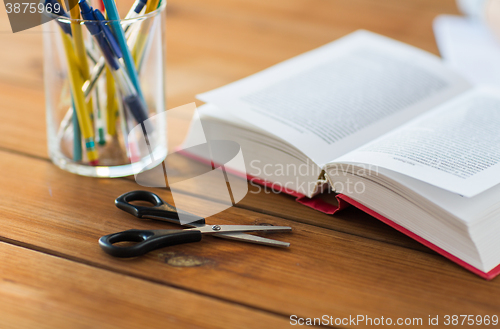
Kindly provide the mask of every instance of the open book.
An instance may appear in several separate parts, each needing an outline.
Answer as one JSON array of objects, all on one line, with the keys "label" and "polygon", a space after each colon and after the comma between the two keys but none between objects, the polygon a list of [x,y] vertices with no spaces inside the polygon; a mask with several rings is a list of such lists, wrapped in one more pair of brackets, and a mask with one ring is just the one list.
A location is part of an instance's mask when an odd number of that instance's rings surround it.
[{"label": "open book", "polygon": [[[465,80],[442,64],[439,58],[418,49],[366,31],[358,31],[336,41],[231,84],[198,96],[206,105],[200,107],[199,118],[209,139],[234,140],[242,146],[248,178],[299,197],[301,202],[331,214],[349,202],[485,278],[492,278],[500,272],[500,90],[472,88]],[[197,138],[193,129],[185,142]]]}]

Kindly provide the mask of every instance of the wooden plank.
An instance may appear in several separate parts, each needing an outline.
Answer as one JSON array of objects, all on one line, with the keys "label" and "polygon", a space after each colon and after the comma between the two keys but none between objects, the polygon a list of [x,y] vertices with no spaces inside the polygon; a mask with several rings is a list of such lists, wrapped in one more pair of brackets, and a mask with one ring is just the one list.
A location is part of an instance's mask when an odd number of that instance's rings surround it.
[{"label": "wooden plank", "polygon": [[454,0],[438,1],[407,1],[391,0],[381,1],[359,0],[336,0],[250,1],[246,0],[236,1],[219,0],[208,3],[200,0],[191,0],[182,2],[170,1],[169,6],[167,37],[169,41],[169,53],[167,73],[170,82],[167,92],[170,106],[177,106],[193,101],[193,95],[218,87],[257,72],[272,65],[332,41],[358,29],[367,29],[413,45],[438,55],[432,29],[432,20],[440,13],[456,14],[457,10]]},{"label": "wooden plank", "polygon": [[138,323],[150,328],[250,328],[261,327],[273,328],[286,326],[290,320],[283,317],[271,314],[170,287],[145,281],[78,263],[0,242],[0,328],[137,328]]},{"label": "wooden plank", "polygon": [[[356,314],[363,314],[373,317],[426,317],[430,314],[496,314],[500,309],[500,304],[497,297],[500,292],[500,280],[488,282],[470,273],[442,257],[313,226],[294,222],[237,208],[232,208],[210,218],[208,223],[258,224],[289,225],[293,227],[293,233],[274,234],[270,237],[291,242],[291,249],[279,249],[206,237],[202,242],[179,246],[153,252],[144,257],[127,260],[112,258],[102,252],[97,245],[97,239],[102,235],[130,228],[151,228],[172,227],[168,224],[146,220],[140,220],[115,208],[112,202],[117,195],[136,188],[135,183],[124,180],[91,179],[70,174],[57,169],[50,162],[1,152],[0,210],[1,238],[52,254],[155,282],[191,290],[206,295],[288,316],[294,314],[310,317],[330,314],[343,317]],[[156,190],[168,203],[173,201],[167,191]],[[192,211],[203,204],[202,199],[192,198]]]}]

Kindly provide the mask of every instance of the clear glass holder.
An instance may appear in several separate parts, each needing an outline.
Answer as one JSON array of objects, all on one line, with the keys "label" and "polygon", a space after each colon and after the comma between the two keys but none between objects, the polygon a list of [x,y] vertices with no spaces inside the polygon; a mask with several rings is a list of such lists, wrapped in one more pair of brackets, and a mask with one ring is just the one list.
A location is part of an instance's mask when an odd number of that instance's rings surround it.
[{"label": "clear glass holder", "polygon": [[43,25],[44,37],[44,75],[48,145],[49,155],[54,164],[67,171],[81,175],[96,177],[118,177],[132,175],[141,167],[141,172],[159,165],[167,156],[165,84],[165,14],[166,2],[162,0],[162,5],[155,11],[129,19],[119,21],[126,36],[128,48],[133,59],[138,79],[134,85],[133,77],[122,59],[115,58],[120,68],[116,69],[109,60],[105,60],[102,43],[89,32],[89,26],[101,26],[112,27],[114,21],[77,20],[60,16]]}]

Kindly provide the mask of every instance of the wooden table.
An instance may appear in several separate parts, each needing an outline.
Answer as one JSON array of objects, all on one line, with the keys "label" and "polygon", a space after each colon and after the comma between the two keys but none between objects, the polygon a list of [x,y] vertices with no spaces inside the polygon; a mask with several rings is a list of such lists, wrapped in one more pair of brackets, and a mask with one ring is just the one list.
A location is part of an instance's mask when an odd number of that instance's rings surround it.
[{"label": "wooden table", "polygon": [[[500,280],[486,281],[358,210],[350,208],[336,216],[328,216],[297,204],[291,196],[251,192],[236,206],[209,219],[208,223],[268,223],[293,227],[293,234],[278,234],[273,237],[291,242],[291,248],[287,250],[209,238],[200,243],[170,247],[133,260],[114,259],[103,253],[96,241],[102,235],[130,228],[166,227],[161,223],[138,220],[114,207],[113,202],[118,195],[139,187],[132,179],[92,179],[67,173],[54,166],[47,157],[43,87],[42,35],[40,27],[12,35],[6,14],[2,8],[0,26],[0,95],[1,99],[0,126],[0,328],[106,328],[110,327],[213,328],[290,327],[290,316],[347,318],[362,315],[373,318],[422,318],[425,327],[429,317],[439,316],[441,325],[445,315],[476,314],[500,315]],[[431,22],[440,13],[458,13],[453,0],[169,0],[167,31],[168,57],[168,108],[194,102],[195,94],[229,83],[361,28],[377,32],[437,54]],[[170,147],[180,144],[189,123],[190,117],[176,117],[170,123]],[[168,190],[152,189],[167,200],[172,200]],[[195,192],[185,191],[195,205],[199,200]]]}]

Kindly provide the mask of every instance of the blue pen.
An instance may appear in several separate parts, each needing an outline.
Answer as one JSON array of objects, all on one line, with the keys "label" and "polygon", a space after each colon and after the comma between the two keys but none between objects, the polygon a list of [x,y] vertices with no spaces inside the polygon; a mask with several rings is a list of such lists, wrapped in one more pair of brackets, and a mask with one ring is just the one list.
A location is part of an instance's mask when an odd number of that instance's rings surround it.
[{"label": "blue pen", "polygon": [[[45,6],[50,5],[51,9],[52,7],[53,9],[52,13],[58,16],[60,16],[65,17],[69,19],[69,17],[57,0],[45,0]],[[72,36],[71,28],[70,24],[66,24],[57,20],[57,22],[65,33],[71,36]],[[56,3],[59,6],[55,6]],[[59,9],[57,11],[56,7],[57,8]]]},{"label": "blue pen", "polygon": [[81,10],[81,14],[84,19],[90,21],[99,21],[99,23],[94,23],[86,22],[85,24],[91,34],[95,39],[107,63],[121,93],[123,97],[124,102],[138,123],[142,123],[148,119],[147,114],[147,109],[143,101],[139,95],[135,87],[121,65],[118,59],[123,55],[119,48],[111,33],[106,33],[106,25],[101,21],[104,21],[104,17],[98,9],[94,10],[85,0],[80,0],[79,4]]},{"label": "blue pen", "polygon": [[[58,20],[56,20],[56,21],[63,31],[66,34],[72,37],[72,33],[70,23],[69,25],[70,19],[69,15],[64,11],[64,10],[57,0],[45,0],[45,6],[50,5],[52,9],[52,13],[58,16],[67,18],[68,19],[68,23],[64,23]],[[86,52],[88,57],[92,60],[93,63],[97,63],[97,60],[91,51],[87,48],[86,47]],[[56,7],[55,4],[59,4]]]},{"label": "blue pen", "polygon": [[136,1],[132,7],[134,8],[126,15],[125,19],[129,19],[137,17],[140,13],[147,3],[148,0],[136,0]]},{"label": "blue pen", "polygon": [[[90,94],[94,87],[97,81],[104,70],[105,62],[105,58],[102,57],[98,59],[95,58],[93,53],[87,50],[87,54],[89,57],[96,65],[93,70],[91,78],[89,81],[87,81],[84,87],[85,97],[87,98]],[[130,26],[134,21],[129,18],[134,18],[140,15],[141,12],[147,3],[147,0],[137,0],[127,15],[125,20],[121,23],[126,33],[130,30]],[[64,24],[59,22],[62,28],[66,25],[69,29],[69,33],[71,33],[71,29],[70,29],[68,24]],[[51,3],[58,0],[45,0]],[[116,40],[114,36],[110,39]],[[106,26],[109,31],[108,25],[102,24]],[[139,67],[137,71],[140,71]]]},{"label": "blue pen", "polygon": [[111,27],[123,53],[123,59],[128,73],[136,89],[142,100],[144,99],[140,86],[137,71],[132,56],[128,47],[126,37],[122,27],[120,23],[120,19],[114,0],[103,0],[104,6],[105,6],[108,17],[110,20]]}]

